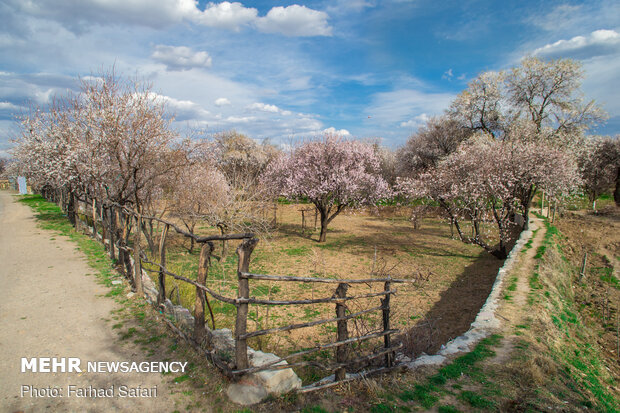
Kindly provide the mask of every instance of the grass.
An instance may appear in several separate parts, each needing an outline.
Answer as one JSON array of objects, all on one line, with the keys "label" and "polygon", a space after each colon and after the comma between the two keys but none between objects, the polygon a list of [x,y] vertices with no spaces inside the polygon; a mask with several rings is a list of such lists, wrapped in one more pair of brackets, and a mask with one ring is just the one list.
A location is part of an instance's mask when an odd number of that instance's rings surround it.
[{"label": "grass", "polygon": [[[568,398],[585,407],[591,407],[600,412],[617,412],[620,405],[607,389],[610,384],[615,383],[615,379],[609,376],[599,356],[599,351],[592,344],[597,342],[592,336],[592,331],[585,325],[579,312],[580,307],[575,301],[575,287],[572,281],[577,276],[578,268],[570,264],[563,254],[563,235],[544,218],[545,232],[541,247],[537,250],[535,270],[529,279],[531,288],[529,304],[533,307],[531,312],[535,316],[528,319],[528,323],[516,326],[523,340],[517,348],[516,358],[526,360],[534,357],[539,359],[538,363],[561,373],[562,380],[556,380],[552,377],[540,377],[537,388],[538,394],[527,401],[535,409],[551,402],[543,400],[564,400]],[[601,268],[600,279],[606,281],[607,270]],[[528,374],[528,369],[520,369],[519,374]],[[478,403],[474,397],[470,402]],[[543,393],[538,390],[542,388],[546,389]],[[550,322],[546,323],[547,316]]]},{"label": "grass", "polygon": [[[489,380],[484,373],[481,365],[483,361],[495,355],[493,348],[499,344],[502,337],[498,335],[493,335],[480,341],[472,351],[456,358],[450,363],[440,368],[437,373],[428,377],[421,383],[414,383],[395,392],[387,392],[382,398],[388,399],[399,400],[408,406],[411,402],[425,409],[431,409],[438,403],[442,396],[456,392],[459,399],[466,401],[474,407],[485,407],[492,406],[493,402],[489,401],[483,396],[468,390],[461,390],[459,383],[463,381],[472,380],[478,383],[484,383]],[[452,412],[457,411],[455,407],[447,405],[438,407],[438,411]]]}]

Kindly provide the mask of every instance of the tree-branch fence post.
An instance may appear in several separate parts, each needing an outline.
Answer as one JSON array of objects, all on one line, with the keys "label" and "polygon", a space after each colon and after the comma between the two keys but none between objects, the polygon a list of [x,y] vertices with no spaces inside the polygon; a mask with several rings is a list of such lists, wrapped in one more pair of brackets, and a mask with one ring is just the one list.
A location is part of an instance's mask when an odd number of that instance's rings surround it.
[{"label": "tree-branch fence post", "polygon": [[[390,300],[391,294],[388,293],[381,301],[382,305],[382,309],[383,325],[384,332],[388,332],[390,329]],[[390,352],[385,354],[385,367],[392,367],[393,363],[393,354],[394,353]],[[391,346],[391,335],[387,333],[384,337],[384,347],[387,351]],[[391,289],[391,283],[389,275],[388,277],[388,281],[385,282],[384,287],[384,292],[389,292]]]},{"label": "tree-branch fence post", "polygon": [[[347,319],[337,321],[337,343],[348,339],[349,337],[347,325]],[[349,345],[341,345],[336,348],[336,362],[339,364],[346,363],[348,356]],[[349,285],[345,283],[340,283],[337,288],[335,294],[335,298],[345,298]],[[343,301],[336,302],[336,318],[344,318],[346,315],[346,306]],[[346,379],[346,367],[343,366],[336,369],[335,374],[335,381],[340,381]]]},{"label": "tree-branch fence post", "polygon": [[97,239],[96,238],[97,232],[97,224],[96,226],[97,218],[97,207],[96,200],[94,197],[92,200],[92,217],[93,221],[92,232],[93,238]]},{"label": "tree-branch fence post", "polygon": [[166,249],[165,251],[166,240],[169,228],[169,224],[165,224],[160,237],[159,250],[159,254],[160,268],[158,276],[158,297],[157,302],[159,307],[164,304],[166,297],[165,278],[165,274],[164,269],[166,265]]},{"label": "tree-branch fence post", "polygon": [[136,293],[140,296],[143,296],[142,270],[140,253],[141,255],[141,234],[142,216],[139,212],[135,217],[136,221],[136,226],[134,230],[134,243],[133,247],[134,257],[134,284],[136,289]]},{"label": "tree-branch fence post", "polygon": [[[247,345],[247,339],[240,337],[246,334],[247,330],[248,302],[241,302],[236,304],[237,308],[237,314],[235,328],[235,351],[236,369],[243,369],[248,368]],[[237,248],[238,262],[238,299],[249,299],[249,280],[241,274],[249,271],[249,266],[251,254],[258,242],[258,238],[251,238],[246,240]]]},{"label": "tree-branch fence post", "polygon": [[[205,328],[205,305],[210,307],[204,290],[196,286],[196,295],[194,311],[194,318],[195,322],[194,329],[194,339],[199,345],[204,341],[206,333]],[[200,256],[198,272],[196,282],[199,284],[204,286],[207,278],[211,255],[214,249],[214,244],[211,242],[207,242],[202,245]],[[213,326],[215,329],[213,314],[211,310],[210,310]]]},{"label": "tree-branch fence post", "polygon": [[579,276],[579,281],[581,281],[585,275],[587,263],[587,252],[585,252],[584,255],[582,262],[581,269]]},{"label": "tree-branch fence post", "polygon": [[116,217],[115,207],[111,205],[108,210],[109,218],[108,223],[109,221],[109,250],[111,260],[116,260],[115,245]]}]

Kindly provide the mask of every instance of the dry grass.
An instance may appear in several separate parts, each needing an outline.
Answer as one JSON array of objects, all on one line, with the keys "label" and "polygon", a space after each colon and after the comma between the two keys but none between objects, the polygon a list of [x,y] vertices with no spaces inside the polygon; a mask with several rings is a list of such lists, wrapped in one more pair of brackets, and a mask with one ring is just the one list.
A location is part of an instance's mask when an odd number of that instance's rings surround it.
[{"label": "dry grass", "polygon": [[[278,212],[278,226],[268,238],[262,239],[252,255],[250,270],[257,273],[341,279],[380,276],[388,273],[394,277],[417,280],[415,284],[397,285],[398,292],[392,301],[394,326],[406,330],[415,326],[424,339],[425,345],[409,349],[416,353],[436,350],[444,341],[459,335],[467,329],[487,296],[501,262],[476,246],[465,244],[451,237],[449,225],[440,218],[431,215],[423,220],[419,229],[415,230],[409,221],[409,208],[386,208],[369,212],[357,211],[345,212],[331,222],[326,243],[318,243],[318,229],[309,228],[302,234],[300,209],[308,205],[279,205]],[[304,306],[282,306],[278,307],[250,306],[248,326],[251,331],[335,316],[334,305],[317,304]],[[281,354],[335,339],[335,325],[328,324],[254,339],[249,343],[253,347]],[[283,300],[292,299],[331,297],[337,285],[309,283],[282,283],[250,280],[251,296]],[[235,243],[230,243],[228,257],[213,260],[207,283],[209,287],[226,296],[235,297],[237,293]],[[188,242],[176,236],[169,242],[168,267],[175,273],[195,279],[199,252],[187,253]],[[195,288],[167,277],[167,292],[178,286],[171,299],[181,304],[193,309]],[[217,303],[212,298],[217,328],[233,327],[235,310],[232,305]],[[350,328],[361,334],[380,328],[381,315],[377,312],[350,323]],[[384,290],[381,283],[352,285],[347,295],[357,295]],[[379,305],[379,298],[349,302],[351,313]],[[203,225],[197,227],[201,234],[214,234],[216,230]],[[221,245],[216,245],[215,254],[220,255]],[[330,358],[332,354],[326,352],[322,357]]]}]

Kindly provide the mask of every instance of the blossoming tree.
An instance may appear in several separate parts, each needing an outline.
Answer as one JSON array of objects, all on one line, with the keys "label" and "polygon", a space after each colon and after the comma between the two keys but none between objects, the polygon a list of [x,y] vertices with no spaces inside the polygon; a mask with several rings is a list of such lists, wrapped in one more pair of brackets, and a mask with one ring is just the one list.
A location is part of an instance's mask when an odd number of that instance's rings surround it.
[{"label": "blossoming tree", "polygon": [[345,208],[371,204],[390,194],[387,182],[380,176],[380,160],[372,145],[357,141],[344,139],[336,135],[326,134],[322,138],[307,142],[298,147],[289,156],[282,156],[270,165],[263,177],[263,182],[271,186],[276,194],[290,198],[299,199],[305,198],[314,204],[320,215],[321,226],[319,242],[325,242],[328,224]]},{"label": "blossoming tree", "polygon": [[[454,224],[462,241],[479,245],[500,259],[506,258],[508,244],[515,228],[514,215],[517,211],[524,214],[527,209],[522,202],[529,199],[529,191],[531,187],[543,188],[549,196],[557,197],[576,188],[580,181],[574,159],[565,152],[536,142],[498,141],[479,135],[470,141],[465,143],[456,151],[438,163],[436,167],[414,178],[401,180],[400,185],[401,192],[412,198],[429,198],[437,202],[447,213]],[[481,228],[482,223],[494,223],[499,242],[495,245],[488,240],[490,235]],[[463,220],[471,221],[472,225],[472,236],[465,235],[460,224]]]}]

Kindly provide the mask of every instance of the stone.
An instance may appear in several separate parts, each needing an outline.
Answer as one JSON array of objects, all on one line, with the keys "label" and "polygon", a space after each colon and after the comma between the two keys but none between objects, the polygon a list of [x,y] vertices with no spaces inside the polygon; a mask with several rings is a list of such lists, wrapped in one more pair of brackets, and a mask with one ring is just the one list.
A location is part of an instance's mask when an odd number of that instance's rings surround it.
[{"label": "stone", "polygon": [[165,312],[172,315],[174,314],[174,306],[172,302],[168,299],[167,298],[164,302]]},{"label": "stone", "polygon": [[406,366],[411,369],[421,366],[432,365],[440,365],[447,359],[443,356],[439,355],[428,356],[430,355],[425,355],[417,358]]},{"label": "stone", "polygon": [[211,343],[211,345],[215,353],[221,356],[226,356],[231,357],[235,352],[235,342],[233,338],[232,331],[229,329],[218,329],[209,331]]},{"label": "stone", "polygon": [[227,390],[227,395],[232,402],[243,405],[250,405],[258,403],[267,397],[268,393],[263,386],[246,378],[240,382],[231,384]]},{"label": "stone", "polygon": [[[264,387],[269,394],[278,395],[283,394],[301,388],[302,382],[292,369],[288,368],[289,369],[269,370],[261,371],[253,374]],[[248,353],[250,366],[255,367],[259,367],[274,362],[280,358],[272,353],[264,353],[260,351],[249,351]],[[284,360],[276,364],[276,366],[289,364]]]},{"label": "stone", "polygon": [[118,285],[122,284],[122,281],[120,280],[114,280],[110,283],[113,285]]},{"label": "stone", "polygon": [[126,296],[128,297],[126,298],[131,298],[135,296],[135,293],[133,292],[129,292]]}]

